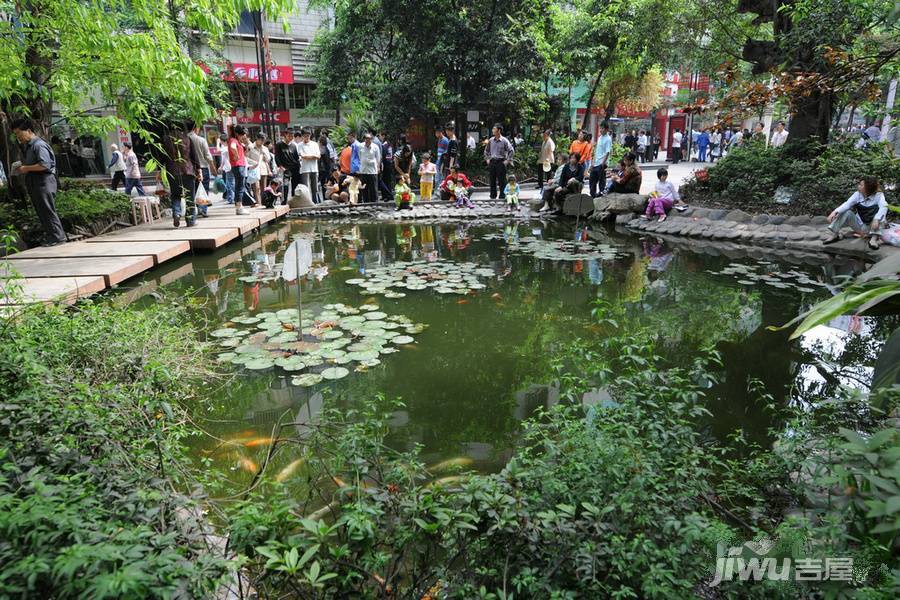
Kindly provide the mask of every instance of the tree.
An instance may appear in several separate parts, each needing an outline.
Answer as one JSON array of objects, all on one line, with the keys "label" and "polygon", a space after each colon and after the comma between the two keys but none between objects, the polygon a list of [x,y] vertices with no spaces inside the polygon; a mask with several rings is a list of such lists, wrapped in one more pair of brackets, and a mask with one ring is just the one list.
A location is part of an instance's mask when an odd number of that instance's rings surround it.
[{"label": "tree", "polygon": [[658,0],[638,0],[634,2],[623,2],[619,0],[576,0],[575,2],[555,5],[553,9],[554,20],[552,61],[558,76],[564,81],[586,80],[590,82],[590,91],[586,101],[587,106],[582,127],[586,126],[596,99],[603,99],[607,119],[614,113],[616,102],[621,98],[635,95],[645,73],[662,62],[667,52],[667,43],[673,34],[675,3]]},{"label": "tree", "polygon": [[[900,42],[895,3],[891,0],[735,0],[728,6],[709,0],[694,0],[690,13],[693,18],[688,44],[709,56],[717,56],[728,61],[725,78],[732,86],[722,106],[737,111],[758,108],[779,100],[786,102],[793,117],[791,123],[791,141],[802,141],[812,137],[827,141],[835,110],[836,99],[847,96],[873,97],[879,94],[877,83],[887,73],[896,72],[900,62]],[[743,65],[749,65],[750,77],[743,77]]]},{"label": "tree", "polygon": [[512,0],[502,3],[492,0],[462,0],[451,7],[438,7],[411,0],[376,0],[363,4],[349,0],[318,0],[311,5],[333,6],[335,18],[333,30],[321,32],[317,38],[315,75],[318,82],[315,100],[322,105],[333,105],[361,96],[370,103],[376,122],[395,133],[404,130],[412,116],[424,119],[455,117],[458,123],[464,120],[463,110],[476,108],[521,119],[530,118],[546,104],[538,75],[546,71],[541,49],[544,43],[532,34],[541,30],[544,17],[538,0]]},{"label": "tree", "polygon": [[[3,0],[0,9],[8,18],[0,22],[0,61],[5,66],[0,72],[0,109],[8,116],[28,115],[37,122],[41,134],[46,134],[51,124],[52,110],[58,111],[61,117],[85,130],[107,131],[119,123],[133,131],[144,132],[143,123],[151,116],[151,101],[155,99],[181,106],[186,114],[199,121],[213,116],[209,78],[188,53],[188,43],[218,45],[226,32],[233,30],[245,10],[262,10],[274,18],[295,8],[292,0],[241,0],[223,3],[212,0],[110,0],[103,2],[83,2],[79,0]],[[90,116],[88,108],[114,109],[116,116],[105,117]]]}]

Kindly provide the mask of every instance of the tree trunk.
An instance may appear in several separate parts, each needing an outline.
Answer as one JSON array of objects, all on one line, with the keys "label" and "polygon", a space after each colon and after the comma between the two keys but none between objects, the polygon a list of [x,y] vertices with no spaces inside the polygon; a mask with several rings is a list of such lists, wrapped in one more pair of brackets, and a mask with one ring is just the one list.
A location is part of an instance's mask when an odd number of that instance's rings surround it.
[{"label": "tree trunk", "polygon": [[581,129],[585,130],[590,117],[593,102],[602,77],[603,71],[601,71],[596,77],[586,104],[586,110],[581,125]]},{"label": "tree trunk", "polygon": [[[45,139],[49,139],[49,133],[52,109],[49,98],[48,85],[52,68],[52,57],[55,53],[55,47],[48,50],[46,46],[46,41],[34,38],[34,33],[26,30],[25,41],[26,41],[24,75],[29,88],[25,95],[18,95],[11,103],[11,118],[22,116],[28,116],[34,121],[36,134]],[[27,12],[31,14],[33,19],[39,20],[40,6],[35,6],[33,2],[24,2],[22,6],[17,6],[17,13]],[[21,107],[27,108],[28,113],[20,113]]]},{"label": "tree trunk", "polygon": [[794,115],[791,121],[790,138],[791,142],[802,141],[812,138],[818,138],[819,142],[824,144],[828,142],[832,116],[833,94],[814,91],[797,105]]}]

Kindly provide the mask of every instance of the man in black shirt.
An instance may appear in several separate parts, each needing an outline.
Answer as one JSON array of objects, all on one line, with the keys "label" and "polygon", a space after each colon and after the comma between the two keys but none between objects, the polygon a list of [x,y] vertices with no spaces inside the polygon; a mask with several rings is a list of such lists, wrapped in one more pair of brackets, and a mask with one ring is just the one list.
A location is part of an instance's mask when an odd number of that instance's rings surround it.
[{"label": "man in black shirt", "polygon": [[53,151],[49,144],[34,133],[34,125],[30,118],[16,119],[12,124],[12,130],[20,144],[22,144],[24,157],[21,166],[12,174],[25,176],[26,187],[34,207],[44,228],[46,236],[45,246],[53,246],[66,242],[67,238],[55,208],[55,194],[57,190],[56,161]]},{"label": "man in black shirt", "polygon": [[282,140],[275,145],[275,161],[277,166],[284,169],[283,180],[287,191],[284,194],[284,198],[288,199],[293,196],[293,189],[300,181],[300,159],[296,145],[292,143],[292,133],[286,129],[282,131]]}]

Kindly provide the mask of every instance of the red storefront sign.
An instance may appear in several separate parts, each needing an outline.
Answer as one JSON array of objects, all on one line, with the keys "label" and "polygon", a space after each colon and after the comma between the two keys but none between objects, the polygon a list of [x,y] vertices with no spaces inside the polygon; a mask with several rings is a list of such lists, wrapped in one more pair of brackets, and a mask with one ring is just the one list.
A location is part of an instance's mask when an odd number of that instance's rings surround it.
[{"label": "red storefront sign", "polygon": [[[238,123],[244,124],[249,123],[256,124],[260,124],[264,122],[265,111],[250,111],[238,110],[231,113],[236,117]],[[276,124],[288,124],[290,121],[290,111],[272,111],[268,113],[270,121]]]},{"label": "red storefront sign", "polygon": [[[259,82],[260,71],[257,64],[251,63],[228,63],[229,69],[221,73],[222,79],[226,81],[249,82]],[[294,84],[293,70],[293,66],[271,65],[268,70],[268,83],[273,84]],[[204,71],[209,72],[210,68],[201,62],[199,65]]]}]

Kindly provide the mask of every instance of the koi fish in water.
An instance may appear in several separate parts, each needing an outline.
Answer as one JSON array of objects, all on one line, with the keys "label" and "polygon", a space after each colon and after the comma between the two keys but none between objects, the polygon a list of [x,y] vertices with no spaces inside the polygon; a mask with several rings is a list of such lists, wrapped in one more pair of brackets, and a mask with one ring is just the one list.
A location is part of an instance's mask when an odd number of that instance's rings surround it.
[{"label": "koi fish in water", "polygon": [[463,480],[467,477],[463,476],[449,476],[434,480],[425,486],[429,488],[437,486],[448,486]]},{"label": "koi fish in water", "polygon": [[469,303],[469,300],[465,299],[461,299],[457,301],[457,304],[463,305]]},{"label": "koi fish in water", "polygon": [[240,467],[249,472],[255,474],[259,468],[256,462],[246,457],[241,456],[238,460]]},{"label": "koi fish in water", "polygon": [[280,482],[284,481],[293,475],[297,468],[305,462],[305,459],[301,458],[295,460],[290,463],[279,472],[275,477],[275,481]]},{"label": "koi fish in water", "polygon": [[245,441],[244,446],[248,448],[251,448],[263,445],[270,445],[276,441],[277,441],[277,438],[265,437],[260,437],[246,442]]},{"label": "koi fish in water", "polygon": [[456,467],[461,468],[469,466],[475,461],[468,457],[458,457],[439,462],[427,468],[429,472],[439,472],[448,470],[448,469]]}]

